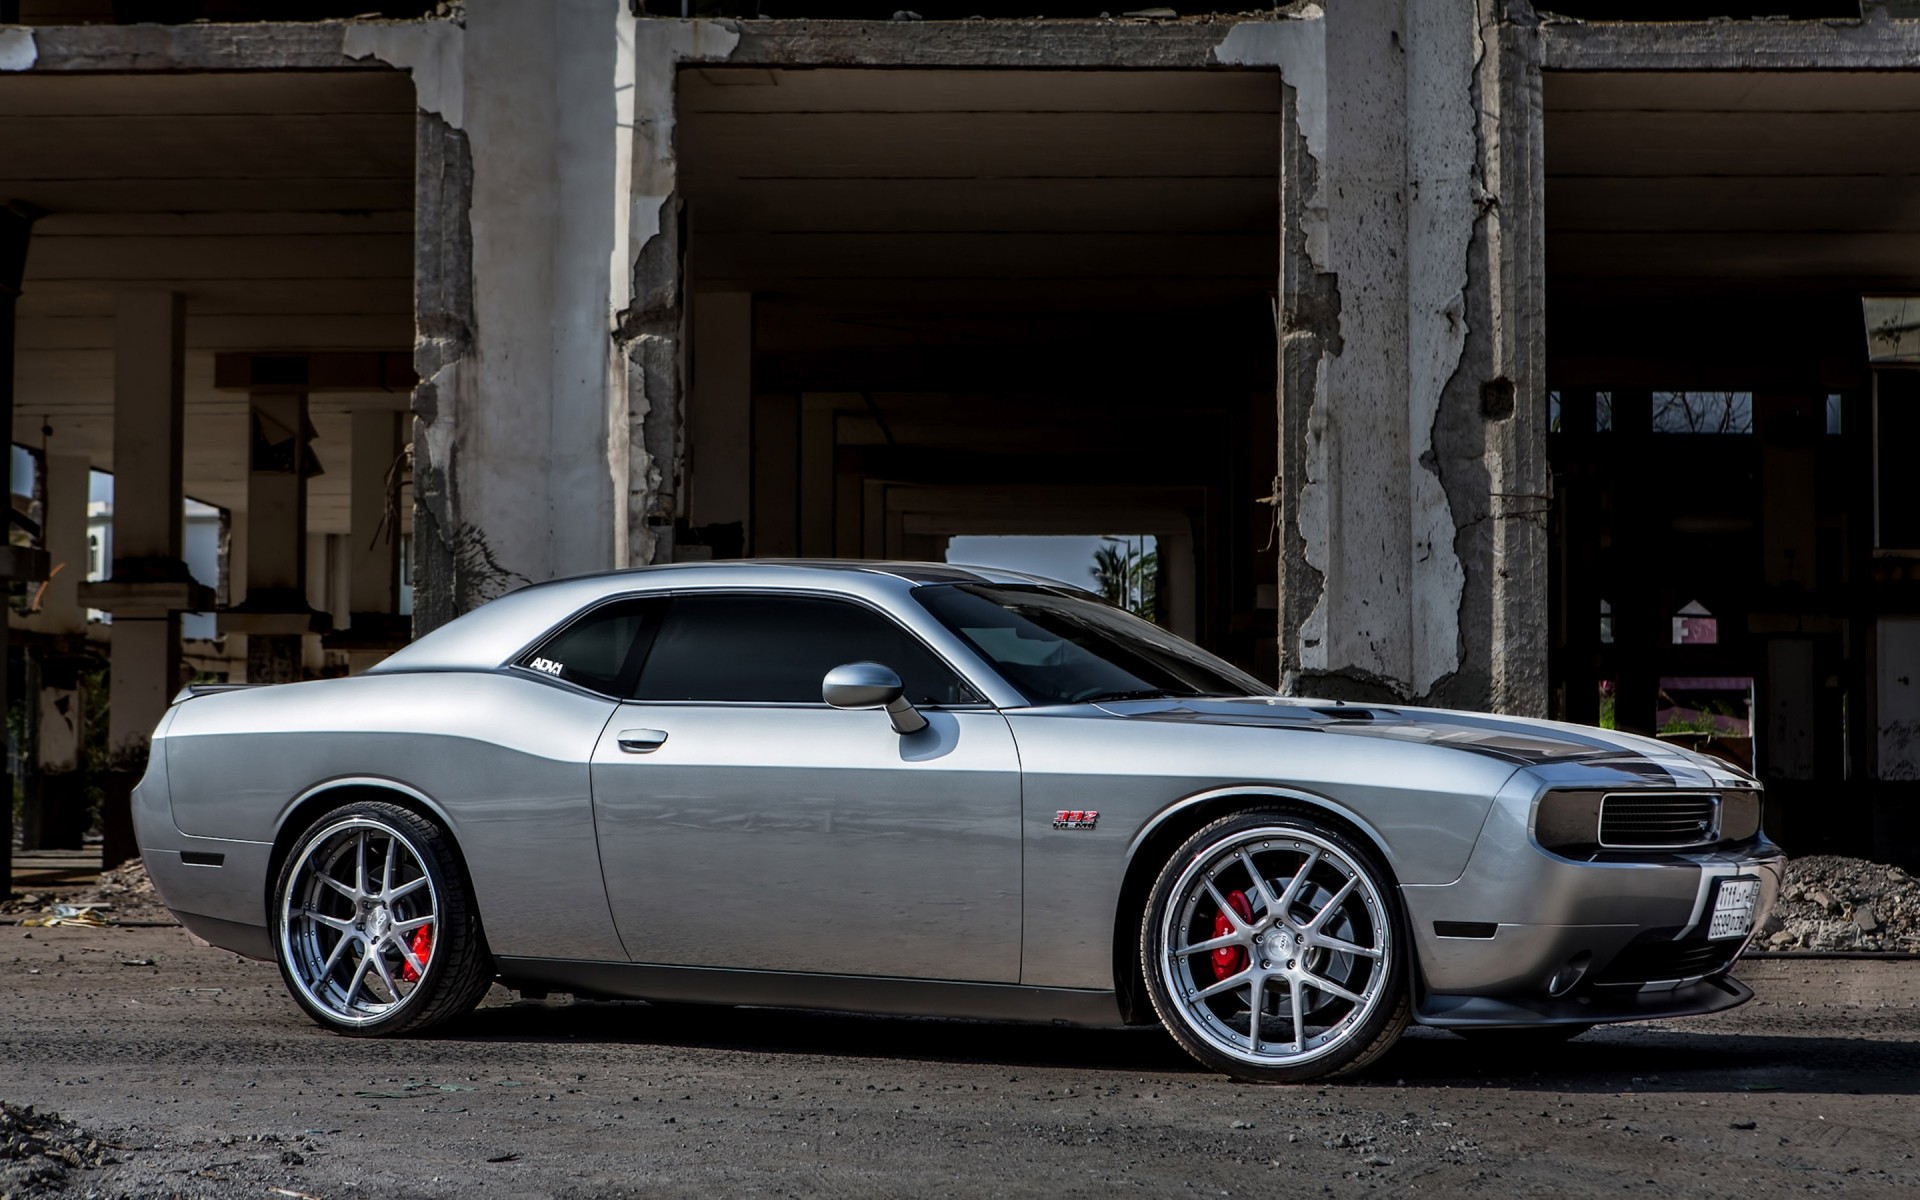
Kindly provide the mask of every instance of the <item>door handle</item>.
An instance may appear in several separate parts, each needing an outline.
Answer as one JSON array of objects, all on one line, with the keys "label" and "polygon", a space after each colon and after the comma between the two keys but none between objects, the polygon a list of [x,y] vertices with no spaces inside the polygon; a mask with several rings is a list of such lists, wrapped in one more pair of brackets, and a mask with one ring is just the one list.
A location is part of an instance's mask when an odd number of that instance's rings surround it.
[{"label": "door handle", "polygon": [[660,747],[669,738],[666,731],[654,729],[626,729],[618,732],[616,736],[618,745],[622,751],[636,754],[649,753]]}]

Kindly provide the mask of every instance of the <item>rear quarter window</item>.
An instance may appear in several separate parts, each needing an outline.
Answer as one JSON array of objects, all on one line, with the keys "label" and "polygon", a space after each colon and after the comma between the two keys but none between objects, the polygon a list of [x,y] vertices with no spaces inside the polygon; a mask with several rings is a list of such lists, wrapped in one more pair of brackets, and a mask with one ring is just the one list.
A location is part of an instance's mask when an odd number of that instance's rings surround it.
[{"label": "rear quarter window", "polygon": [[656,601],[627,601],[603,606],[581,615],[517,660],[515,666],[616,698],[628,695],[646,646],[656,632],[663,605]]}]

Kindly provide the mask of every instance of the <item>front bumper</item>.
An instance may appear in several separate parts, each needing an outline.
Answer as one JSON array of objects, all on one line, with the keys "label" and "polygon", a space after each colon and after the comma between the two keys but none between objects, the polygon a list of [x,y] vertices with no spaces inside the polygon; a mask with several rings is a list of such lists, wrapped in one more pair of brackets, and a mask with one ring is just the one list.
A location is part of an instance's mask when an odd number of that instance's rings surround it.
[{"label": "front bumper", "polygon": [[1430,994],[1422,997],[1414,1012],[1417,1023],[1441,1028],[1507,1028],[1540,1025],[1582,1025],[1703,1015],[1736,1007],[1752,998],[1752,990],[1738,981],[1724,976],[1665,990],[1629,990],[1617,995],[1585,993],[1561,999],[1518,997],[1508,999]]},{"label": "front bumper", "polygon": [[1586,1024],[1695,1015],[1737,1006],[1752,993],[1725,976],[1748,938],[1709,941],[1707,933],[1715,899],[1723,880],[1752,877],[1760,882],[1753,929],[1763,926],[1778,899],[1785,856],[1762,836],[1734,847],[1702,852],[1655,853],[1600,861],[1578,861],[1548,853],[1533,840],[1528,825],[1535,798],[1526,783],[1497,800],[1462,877],[1448,885],[1402,886],[1421,978],[1415,1019],[1428,1025],[1493,1027],[1541,1024]]}]

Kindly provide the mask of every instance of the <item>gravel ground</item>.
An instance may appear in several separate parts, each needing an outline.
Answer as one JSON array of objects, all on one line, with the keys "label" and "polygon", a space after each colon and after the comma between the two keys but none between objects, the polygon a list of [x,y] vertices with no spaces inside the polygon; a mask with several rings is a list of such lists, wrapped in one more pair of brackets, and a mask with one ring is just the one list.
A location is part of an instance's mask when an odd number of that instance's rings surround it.
[{"label": "gravel ground", "polygon": [[116,1165],[111,1147],[56,1114],[38,1113],[30,1106],[23,1107],[0,1101],[0,1197],[26,1197],[59,1192],[70,1182],[76,1169]]},{"label": "gravel ground", "polygon": [[1760,997],[1718,1017],[1599,1030],[1561,1049],[1510,1052],[1418,1030],[1362,1080],[1289,1088],[1244,1087],[1197,1068],[1158,1030],[1098,1031],[754,1010],[658,1009],[637,1005],[518,1001],[497,988],[481,1011],[437,1038],[392,1041],[339,1038],[310,1025],[285,996],[274,967],[191,945],[180,929],[0,928],[0,1098],[74,1122],[57,1144],[106,1146],[108,1153],[35,1186],[41,1195],[233,1197],[731,1195],[1111,1195],[1452,1194],[1729,1196],[1913,1194],[1920,1171],[1920,962],[1754,960],[1740,971]]}]

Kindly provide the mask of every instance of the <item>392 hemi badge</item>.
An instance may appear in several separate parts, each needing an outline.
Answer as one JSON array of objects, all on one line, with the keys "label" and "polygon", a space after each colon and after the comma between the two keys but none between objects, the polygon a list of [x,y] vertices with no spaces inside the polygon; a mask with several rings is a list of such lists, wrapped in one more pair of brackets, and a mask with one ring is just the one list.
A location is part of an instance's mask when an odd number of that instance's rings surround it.
[{"label": "392 hemi badge", "polygon": [[1052,827],[1057,830],[1094,830],[1099,816],[1098,811],[1088,810],[1064,810],[1056,812]]}]

